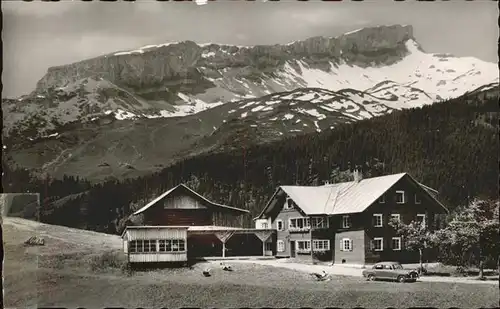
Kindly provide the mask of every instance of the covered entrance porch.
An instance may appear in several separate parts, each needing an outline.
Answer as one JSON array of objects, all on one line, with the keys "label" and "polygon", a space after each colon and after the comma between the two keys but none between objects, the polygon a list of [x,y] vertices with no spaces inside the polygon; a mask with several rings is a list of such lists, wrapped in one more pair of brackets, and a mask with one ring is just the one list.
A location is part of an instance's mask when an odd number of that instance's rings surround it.
[{"label": "covered entrance porch", "polygon": [[259,229],[213,226],[192,226],[188,228],[188,252],[189,258],[219,259],[242,258],[267,257],[271,258],[275,255],[273,243],[274,243],[275,230],[269,229]]}]

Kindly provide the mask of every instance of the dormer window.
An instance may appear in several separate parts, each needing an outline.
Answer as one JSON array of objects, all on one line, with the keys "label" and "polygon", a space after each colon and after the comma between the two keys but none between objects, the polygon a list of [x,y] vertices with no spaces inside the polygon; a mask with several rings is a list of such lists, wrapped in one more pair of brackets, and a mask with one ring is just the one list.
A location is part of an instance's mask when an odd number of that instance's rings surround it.
[{"label": "dormer window", "polygon": [[286,198],[284,206],[284,209],[293,209],[293,203],[292,199],[288,198]]},{"label": "dormer window", "polygon": [[397,190],[399,191],[396,191],[396,203],[399,204],[404,204],[405,202],[405,192],[401,190]]},{"label": "dormer window", "polygon": [[379,197],[378,202],[378,203],[382,204],[385,203],[385,195],[383,195]]},{"label": "dormer window", "polygon": [[415,204],[421,204],[421,201],[418,195],[416,193],[415,195]]}]

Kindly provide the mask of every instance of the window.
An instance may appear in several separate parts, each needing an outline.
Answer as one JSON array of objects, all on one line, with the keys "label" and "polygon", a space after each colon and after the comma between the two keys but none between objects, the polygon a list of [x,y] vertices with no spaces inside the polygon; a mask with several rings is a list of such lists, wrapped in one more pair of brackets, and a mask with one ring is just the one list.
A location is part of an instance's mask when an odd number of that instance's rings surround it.
[{"label": "window", "polygon": [[396,221],[399,222],[401,221],[401,217],[400,214],[391,214],[391,219]]},{"label": "window", "polygon": [[147,253],[148,252],[156,252],[156,240],[143,240],[144,243],[143,252]]},{"label": "window", "polygon": [[383,238],[374,238],[372,242],[373,247],[372,247],[374,251],[383,251]]},{"label": "window", "polygon": [[171,250],[171,244],[170,240],[159,240],[159,251],[162,252],[170,252]]},{"label": "window", "polygon": [[128,249],[130,253],[141,252],[143,252],[143,244],[142,240],[133,240],[129,242],[129,247]]},{"label": "window", "polygon": [[278,220],[276,221],[277,225],[277,230],[279,231],[283,231],[284,229],[283,221],[282,220]]},{"label": "window", "polygon": [[373,214],[374,226],[375,227],[382,227],[383,225],[383,215],[381,214]]},{"label": "window", "polygon": [[296,248],[298,252],[309,252],[310,250],[310,242],[309,240],[305,241],[299,240],[300,241],[296,241]]},{"label": "window", "polygon": [[392,240],[392,246],[391,246],[394,251],[400,251],[401,249],[401,237],[393,237]]},{"label": "window", "polygon": [[328,218],[316,217],[310,218],[312,227],[319,229],[323,228],[327,228],[329,227]]},{"label": "window", "polygon": [[381,264],[377,264],[372,268],[377,269],[382,269],[385,267]]},{"label": "window", "polygon": [[293,218],[289,220],[289,229],[293,231],[294,230],[304,230],[309,229],[310,225],[310,221],[309,218],[305,218],[301,217],[303,218]]},{"label": "window", "polygon": [[277,251],[280,252],[284,252],[285,250],[285,244],[283,240],[278,240],[277,243]]},{"label": "window", "polygon": [[383,195],[379,197],[378,202],[379,203],[383,204],[384,202],[385,204],[385,195]]},{"label": "window", "polygon": [[341,241],[341,251],[352,251],[353,249],[353,244],[351,239],[347,238],[343,238]]},{"label": "window", "polygon": [[425,226],[426,224],[426,215],[424,214],[417,214],[416,219],[416,221],[420,223]]},{"label": "window", "polygon": [[351,219],[349,215],[346,215],[342,216],[342,228],[350,228],[352,224],[351,223]]},{"label": "window", "polygon": [[157,246],[156,248],[157,241],[155,240],[134,240],[129,242],[129,252],[132,253],[144,253],[157,252]]},{"label": "window", "polygon": [[262,229],[268,229],[268,224],[266,221],[265,223],[261,223],[263,224],[261,225]]},{"label": "window", "polygon": [[184,240],[174,239],[172,241],[171,239],[172,247],[172,251],[174,252],[178,252],[185,251],[185,244]]},{"label": "window", "polygon": [[326,251],[330,250],[330,241],[328,240],[313,240],[313,247],[314,251]]},{"label": "window", "polygon": [[272,251],[272,242],[266,242],[265,245],[265,250],[268,251]]},{"label": "window", "polygon": [[284,209],[293,209],[294,207],[293,208],[293,203],[292,199],[288,198],[285,200]]},{"label": "window", "polygon": [[399,204],[404,204],[405,202],[405,192],[403,191],[396,191],[396,203]]},{"label": "window", "polygon": [[416,193],[415,195],[415,204],[421,204],[421,201],[418,195]]},{"label": "window", "polygon": [[159,251],[162,252],[182,252],[186,251],[185,244],[185,240],[181,239],[169,239],[167,240],[159,240]]}]

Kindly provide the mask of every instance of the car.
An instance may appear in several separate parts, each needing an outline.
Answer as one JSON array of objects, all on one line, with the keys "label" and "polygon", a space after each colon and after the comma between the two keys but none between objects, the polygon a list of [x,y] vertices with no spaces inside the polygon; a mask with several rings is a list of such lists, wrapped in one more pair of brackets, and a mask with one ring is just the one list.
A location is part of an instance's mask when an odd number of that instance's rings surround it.
[{"label": "car", "polygon": [[404,269],[400,263],[396,262],[380,262],[373,265],[371,269],[365,269],[362,273],[363,277],[367,278],[367,280],[372,281],[379,279],[394,280],[401,283],[408,282],[414,282],[418,279],[419,275],[417,270],[413,269]]}]

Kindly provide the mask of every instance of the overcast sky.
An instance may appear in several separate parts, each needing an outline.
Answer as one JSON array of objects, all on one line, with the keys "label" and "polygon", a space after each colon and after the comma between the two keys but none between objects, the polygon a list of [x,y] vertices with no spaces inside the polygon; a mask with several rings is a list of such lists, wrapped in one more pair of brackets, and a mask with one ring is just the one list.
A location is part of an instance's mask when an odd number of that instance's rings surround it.
[{"label": "overcast sky", "polygon": [[415,1],[397,2],[390,0],[323,2],[316,0],[305,2],[282,0],[278,2],[267,2],[260,0],[253,2],[219,0],[205,5],[198,5],[194,2],[156,2],[150,1],[105,3],[99,2],[64,1],[53,3],[46,3],[7,1],[2,3],[3,17],[3,57],[4,70],[2,74],[3,88],[2,97],[15,97],[32,91],[36,83],[45,73],[48,67],[65,64],[115,51],[131,49],[145,45],[174,41],[191,40],[200,43],[208,42],[245,45],[284,43],[313,36],[335,36],[351,30],[374,25],[409,24],[414,26],[414,35],[426,51],[450,53],[460,56],[473,56],[488,61],[497,62],[498,23],[498,2],[482,0],[468,2],[456,1],[424,3]]}]

